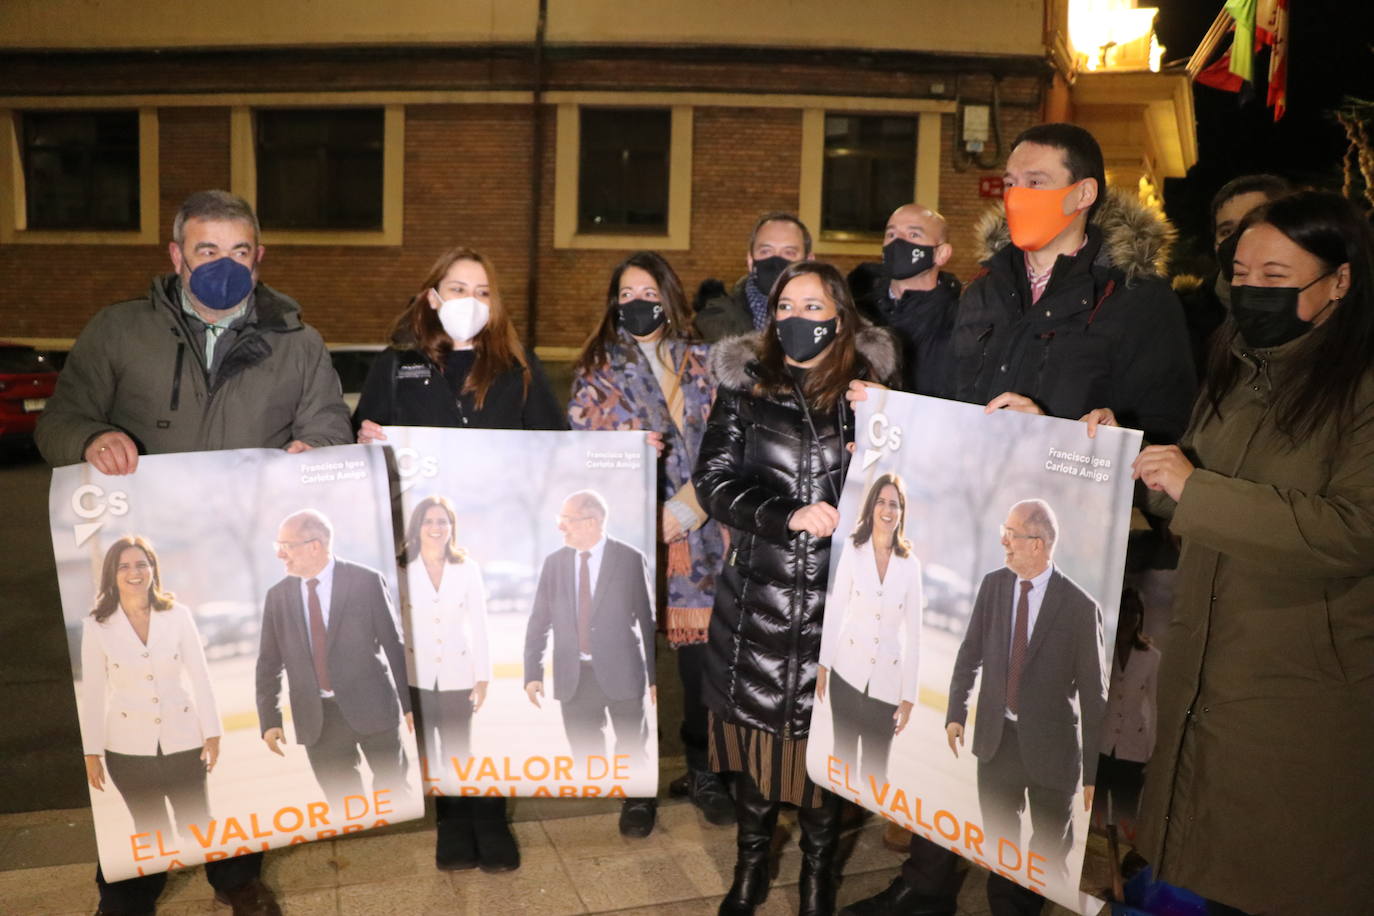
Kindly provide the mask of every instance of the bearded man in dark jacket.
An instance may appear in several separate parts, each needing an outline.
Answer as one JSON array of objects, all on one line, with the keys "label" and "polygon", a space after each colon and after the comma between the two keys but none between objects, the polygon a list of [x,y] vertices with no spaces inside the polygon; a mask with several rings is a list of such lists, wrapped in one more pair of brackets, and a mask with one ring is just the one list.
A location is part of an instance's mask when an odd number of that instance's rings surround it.
[{"label": "bearded man in dark jacket", "polygon": [[[1162,216],[1123,191],[1106,191],[1105,167],[1100,147],[1089,132],[1070,124],[1045,124],[1028,129],[1014,141],[1004,175],[1004,205],[980,221],[977,233],[984,247],[982,269],[964,292],[954,332],[956,398],[996,408],[1140,428],[1151,443],[1173,443],[1186,427],[1195,393],[1193,360],[1182,308],[1165,277],[1166,255],[1175,233]],[[951,916],[957,911],[958,856],[918,836],[912,836],[910,857],[889,889],[845,908],[841,913],[859,916],[894,913]],[[1040,913],[1045,898],[997,874],[988,875],[988,903],[993,916]],[[1090,811],[1096,774],[1083,773],[1083,796]]]}]

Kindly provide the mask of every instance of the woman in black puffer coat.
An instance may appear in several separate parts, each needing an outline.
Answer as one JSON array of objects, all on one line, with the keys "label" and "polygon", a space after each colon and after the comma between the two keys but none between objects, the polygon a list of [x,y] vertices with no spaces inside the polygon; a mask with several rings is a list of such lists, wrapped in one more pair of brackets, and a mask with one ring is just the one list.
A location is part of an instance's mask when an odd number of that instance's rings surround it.
[{"label": "woman in black puffer coat", "polygon": [[718,771],[737,771],[738,856],[734,882],[719,911],[723,914],[750,914],[767,896],[770,839],[781,802],[799,806],[802,831],[801,914],[827,914],[834,911],[834,854],[838,838],[839,798],[813,784],[805,773],[806,742],[816,681],[830,547],[853,428],[845,392],[855,378],[890,383],[896,372],[896,349],[888,332],[868,326],[858,315],[841,274],[828,264],[808,261],[793,263],[781,273],[770,295],[770,321],[761,333],[719,342],[710,357],[719,387],[693,479],[705,512],[731,529],[731,546],[717,584],[709,635],[705,700],[710,712],[711,764]]}]

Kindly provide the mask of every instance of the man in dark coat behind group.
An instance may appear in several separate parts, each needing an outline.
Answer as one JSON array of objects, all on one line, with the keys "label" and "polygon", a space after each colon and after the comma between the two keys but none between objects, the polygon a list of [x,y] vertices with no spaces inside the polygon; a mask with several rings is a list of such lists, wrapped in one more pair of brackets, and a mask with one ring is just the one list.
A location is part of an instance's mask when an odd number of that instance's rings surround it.
[{"label": "man in dark coat behind group", "polygon": [[[902,350],[902,374],[905,390],[918,394],[948,398],[954,395],[952,337],[961,286],[954,274],[941,270],[953,254],[944,217],[918,202],[897,207],[886,222],[882,265],[862,265],[850,274],[849,281],[859,312],[876,325],[889,328],[896,334]],[[880,268],[864,272],[865,267]]]}]

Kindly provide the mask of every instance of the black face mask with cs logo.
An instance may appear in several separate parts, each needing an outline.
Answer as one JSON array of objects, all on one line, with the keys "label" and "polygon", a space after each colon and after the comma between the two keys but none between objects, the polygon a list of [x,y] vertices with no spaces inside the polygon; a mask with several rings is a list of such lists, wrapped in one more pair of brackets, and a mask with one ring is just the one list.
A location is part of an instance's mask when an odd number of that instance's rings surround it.
[{"label": "black face mask with cs logo", "polygon": [[810,320],[799,316],[795,316],[777,321],[776,326],[776,333],[783,352],[795,362],[804,363],[816,357],[830,345],[835,338],[838,325],[838,318],[821,321]]},{"label": "black face mask with cs logo", "polygon": [[666,322],[666,315],[662,303],[640,299],[619,304],[617,315],[619,325],[632,335],[642,337],[650,335]]},{"label": "black face mask with cs logo", "polygon": [[935,246],[918,245],[903,239],[897,238],[883,246],[883,261],[885,270],[891,279],[902,280],[916,276],[934,267]]},{"label": "black face mask with cs logo", "polygon": [[[1243,342],[1250,348],[1261,349],[1279,346],[1296,339],[1312,329],[1314,323],[1298,316],[1299,294],[1326,277],[1329,273],[1318,277],[1303,287],[1274,287],[1235,285],[1231,286],[1231,311]],[[1314,316],[1314,320],[1332,306],[1334,299]]]}]

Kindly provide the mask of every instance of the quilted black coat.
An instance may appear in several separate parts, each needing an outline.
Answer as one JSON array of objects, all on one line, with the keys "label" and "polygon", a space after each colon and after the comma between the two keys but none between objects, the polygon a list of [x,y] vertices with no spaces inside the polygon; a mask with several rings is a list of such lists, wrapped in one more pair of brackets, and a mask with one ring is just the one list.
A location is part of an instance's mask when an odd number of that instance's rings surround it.
[{"label": "quilted black coat", "polygon": [[[843,400],[832,410],[810,410],[810,424],[799,399],[788,396],[761,396],[753,393],[757,334],[723,340],[712,348],[712,371],[720,384],[693,478],[700,502],[710,516],[731,528],[731,541],[723,571],[718,578],[709,631],[705,702],[723,720],[793,739],[808,734],[816,679],[831,542],[787,529],[792,512],[822,499],[836,506],[848,456],[845,445],[853,440],[853,414]],[[896,370],[896,350],[889,331],[868,327],[857,338],[864,377],[890,384]]]}]

